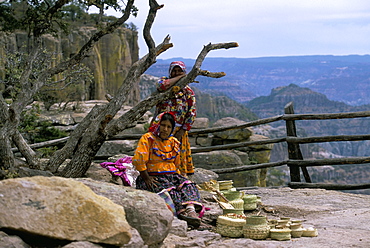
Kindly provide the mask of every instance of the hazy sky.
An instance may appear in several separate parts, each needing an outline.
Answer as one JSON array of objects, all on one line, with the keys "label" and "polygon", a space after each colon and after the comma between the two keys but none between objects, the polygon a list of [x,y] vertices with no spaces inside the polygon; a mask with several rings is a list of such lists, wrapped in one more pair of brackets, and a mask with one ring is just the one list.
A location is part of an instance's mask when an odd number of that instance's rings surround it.
[{"label": "hazy sky", "polygon": [[[158,0],[158,4],[164,4],[164,8],[158,11],[152,30],[153,39],[158,44],[169,34],[174,47],[158,57],[164,59],[176,57],[196,58],[203,46],[209,43],[238,42],[240,47],[226,50],[211,51],[207,57],[235,57],[244,58],[274,56],[303,55],[329,55],[370,54],[370,0],[364,0],[215,0]],[[128,19],[139,28],[139,36],[140,58],[148,52],[142,36],[143,25],[149,8],[147,0],[137,0],[135,4],[139,9],[138,17]]]}]

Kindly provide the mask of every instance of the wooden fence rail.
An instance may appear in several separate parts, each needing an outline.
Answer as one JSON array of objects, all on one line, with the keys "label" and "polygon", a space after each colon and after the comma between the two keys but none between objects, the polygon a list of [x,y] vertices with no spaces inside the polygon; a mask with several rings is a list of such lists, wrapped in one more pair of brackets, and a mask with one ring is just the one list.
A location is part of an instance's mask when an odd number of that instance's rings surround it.
[{"label": "wooden fence rail", "polygon": [[[285,165],[289,166],[290,170],[290,177],[291,181],[288,185],[295,188],[304,187],[317,187],[327,189],[361,189],[370,188],[370,184],[353,185],[319,184],[312,184],[312,183],[306,167],[313,166],[333,165],[358,164],[370,163],[370,157],[360,157],[342,158],[326,159],[304,160],[299,146],[300,144],[309,143],[348,141],[357,141],[370,140],[370,134],[356,135],[341,135],[313,137],[297,137],[295,120],[324,120],[333,119],[356,118],[370,117],[370,111],[353,112],[349,113],[309,114],[294,114],[292,101],[284,107],[285,114],[278,116],[259,120],[239,125],[192,131],[188,135],[194,135],[213,132],[217,132],[260,125],[283,120],[286,122],[287,136],[283,138],[269,139],[260,141],[246,142],[242,142],[231,144],[208,147],[193,148],[191,152],[195,153],[237,148],[239,147],[286,142],[288,145],[288,154],[289,160],[283,161],[251,165],[240,166],[232,168],[222,169],[213,169],[212,171],[220,174],[227,173],[232,173],[249,170],[274,167]],[[300,183],[300,167],[307,183]]]},{"label": "wooden fence rail", "polygon": [[239,166],[231,168],[211,169],[212,171],[219,174],[239,172],[242,171],[252,170],[266,168],[275,167],[284,165],[293,166],[311,166],[311,167],[328,165],[349,164],[361,164],[370,163],[370,157],[358,157],[354,158],[343,158],[325,159],[303,160],[286,160],[275,162],[257,164],[251,165],[247,165]]}]

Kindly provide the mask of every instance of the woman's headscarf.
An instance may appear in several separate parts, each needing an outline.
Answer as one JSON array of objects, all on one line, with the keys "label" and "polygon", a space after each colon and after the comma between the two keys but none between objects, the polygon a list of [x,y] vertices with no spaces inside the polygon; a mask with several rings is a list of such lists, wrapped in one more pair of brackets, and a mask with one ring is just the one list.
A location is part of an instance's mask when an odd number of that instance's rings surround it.
[{"label": "woman's headscarf", "polygon": [[[158,137],[159,137],[160,122],[161,122],[163,115],[167,113],[168,114],[172,115],[175,121],[175,115],[171,112],[163,112],[156,116],[156,117],[152,123],[149,129],[149,132],[151,132]],[[174,122],[173,124],[172,131],[174,130],[175,124]],[[173,135],[171,133],[171,135],[169,137]]]},{"label": "woman's headscarf", "polygon": [[171,77],[171,73],[173,69],[175,66],[179,66],[185,74],[186,72],[186,66],[184,62],[180,61],[175,61],[171,63],[169,69],[169,77]]}]

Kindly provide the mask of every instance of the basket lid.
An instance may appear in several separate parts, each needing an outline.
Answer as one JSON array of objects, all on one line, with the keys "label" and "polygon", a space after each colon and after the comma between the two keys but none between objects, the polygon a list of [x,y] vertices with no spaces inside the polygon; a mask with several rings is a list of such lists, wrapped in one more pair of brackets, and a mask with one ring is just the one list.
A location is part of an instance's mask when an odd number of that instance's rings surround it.
[{"label": "basket lid", "polygon": [[246,220],[242,218],[230,218],[226,216],[218,216],[217,222],[218,224],[222,224],[232,226],[243,226],[246,222]]}]

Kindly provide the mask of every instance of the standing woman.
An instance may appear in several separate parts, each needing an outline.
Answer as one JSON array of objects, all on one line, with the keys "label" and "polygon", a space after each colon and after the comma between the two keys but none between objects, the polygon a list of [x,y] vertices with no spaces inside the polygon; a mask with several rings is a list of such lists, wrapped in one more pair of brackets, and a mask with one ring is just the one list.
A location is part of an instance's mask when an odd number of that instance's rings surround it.
[{"label": "standing woman", "polygon": [[[172,97],[157,104],[154,116],[164,112],[172,112],[175,116],[175,126],[173,134],[180,142],[180,166],[179,168],[181,175],[185,176],[194,174],[194,165],[192,160],[190,143],[189,141],[188,132],[191,129],[197,114],[196,107],[196,98],[193,90],[188,85],[183,88],[178,90]],[[184,62],[180,61],[175,61],[170,64],[168,77],[162,77],[157,84],[157,91],[162,92],[168,89],[178,82],[182,78],[186,76],[186,67]]]},{"label": "standing woman", "polygon": [[178,218],[187,221],[188,225],[198,228],[201,223],[198,212],[202,210],[203,206],[200,202],[200,194],[194,183],[179,173],[180,157],[180,143],[172,134],[175,124],[175,118],[173,114],[166,112],[158,115],[152,124],[147,133],[143,135],[140,139],[132,161],[133,164],[140,173],[136,181],[136,188],[157,193],[167,189],[175,206]]}]

